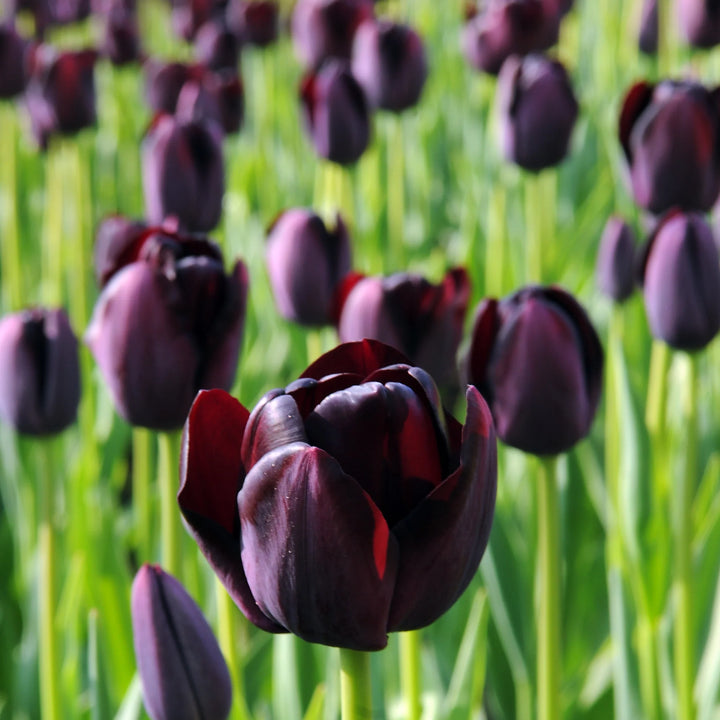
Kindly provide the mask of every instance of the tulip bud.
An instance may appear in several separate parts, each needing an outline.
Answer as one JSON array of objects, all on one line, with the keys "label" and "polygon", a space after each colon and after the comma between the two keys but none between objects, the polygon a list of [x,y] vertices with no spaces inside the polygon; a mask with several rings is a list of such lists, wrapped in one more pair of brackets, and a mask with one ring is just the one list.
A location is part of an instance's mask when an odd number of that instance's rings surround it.
[{"label": "tulip bud", "polygon": [[539,55],[530,55],[523,58],[513,56],[505,62],[498,78],[498,99],[505,157],[525,169],[534,172],[559,164],[567,154],[572,132],[578,113],[578,105],[568,76],[562,64]]},{"label": "tulip bud", "polygon": [[229,4],[227,12],[229,22],[243,44],[264,47],[269,45],[276,41],[278,35],[279,21],[279,11],[277,2],[273,0],[236,0]]},{"label": "tulip bud", "polygon": [[352,61],[352,72],[363,88],[371,104],[382,109],[399,112],[415,105],[419,101],[427,75],[427,66],[423,44],[419,35],[410,27],[387,21],[368,20],[360,25],[355,36]]},{"label": "tulip bud", "polygon": [[244,115],[244,93],[242,84],[236,71],[224,70],[216,72],[207,72],[198,80],[190,80],[184,84],[177,100],[175,115],[178,120],[195,121],[207,120],[217,123],[225,134],[234,134],[241,128]]},{"label": "tulip bud", "polygon": [[643,0],[638,40],[638,44],[640,51],[647,55],[656,55],[658,48],[659,22],[657,0]]},{"label": "tulip bud", "polygon": [[5,316],[0,322],[0,418],[14,427],[19,433],[40,436],[59,433],[75,421],[80,398],[80,371],[76,338],[64,311],[37,308]]},{"label": "tulip bud", "polygon": [[305,126],[317,153],[322,157],[342,165],[347,165],[356,162],[368,146],[370,138],[370,116],[367,101],[363,90],[351,73],[347,62],[332,60],[324,64],[317,73],[306,76],[301,87],[302,108]]},{"label": "tulip bud", "polygon": [[140,60],[141,56],[138,20],[136,12],[127,10],[124,5],[124,0],[121,0],[110,7],[107,15],[102,46],[102,54],[108,58],[114,66],[123,66]]},{"label": "tulip bud", "polygon": [[720,261],[711,228],[700,214],[675,211],[665,217],[651,235],[645,246],[642,268],[642,282],[647,318],[653,335],[674,348],[691,351],[703,349],[715,336],[720,328]]},{"label": "tulip bud", "polygon": [[147,217],[151,223],[158,224],[170,216],[176,217],[184,230],[203,232],[215,228],[221,216],[224,187],[224,165],[222,151],[222,133],[219,126],[209,121],[180,120],[167,115],[157,116],[142,142],[143,185]]},{"label": "tulip bud", "polygon": [[335,293],[342,278],[350,271],[351,263],[350,240],[346,226],[338,214],[335,230],[328,230],[320,217],[306,209],[291,209],[281,214],[269,231],[266,252],[266,258],[269,277],[278,311],[285,318],[306,325],[320,325],[332,323]]},{"label": "tulip bud", "polygon": [[190,80],[197,79],[200,73],[199,68],[178,62],[163,63],[150,59],[144,64],[145,74],[145,94],[147,103],[154,113],[174,114],[177,103],[178,97],[185,83]]},{"label": "tulip bud", "polygon": [[566,451],[588,434],[597,409],[601,391],[603,356],[600,341],[585,311],[571,295],[560,288],[529,286],[502,300],[486,299],[479,305],[474,323],[467,366],[469,382],[475,385],[488,400],[499,436],[506,444],[535,455],[555,455]]},{"label": "tulip bud", "polygon": [[613,216],[607,222],[601,238],[596,267],[596,277],[599,288],[605,295],[618,302],[622,302],[631,296],[634,290],[636,277],[635,269],[636,261],[635,236],[631,227],[619,217]]},{"label": "tulip bud", "polygon": [[159,567],[145,564],[139,570],[134,580],[131,593],[131,609],[134,645],[138,670],[142,685],[145,707],[152,720],[195,720],[199,718],[222,720],[228,717],[232,703],[232,686],[228,669],[215,637],[197,604],[178,581]]},{"label": "tulip bud", "polygon": [[97,228],[95,241],[94,256],[95,277],[99,287],[103,288],[107,283],[112,275],[121,267],[136,259],[141,244],[149,227],[145,222],[132,220],[119,215],[113,215],[104,219]]},{"label": "tulip bud", "polygon": [[27,59],[29,44],[16,30],[11,22],[0,23],[0,99],[7,99],[15,97],[24,91],[27,80]]},{"label": "tulip bud", "polygon": [[619,121],[619,136],[629,167],[634,198],[639,205],[654,214],[660,214],[674,207],[690,210],[707,211],[712,207],[720,191],[720,146],[719,142],[720,112],[717,89],[710,91],[698,83],[665,81],[655,85],[645,82],[636,83],[625,96]]},{"label": "tulip bud", "polygon": [[720,44],[720,5],[713,0],[678,0],[676,6],[678,19],[681,32],[690,45],[700,48],[710,48]]},{"label": "tulip bud", "polygon": [[239,41],[236,35],[232,32],[220,21],[209,21],[200,28],[195,36],[194,45],[195,55],[198,62],[211,70],[218,70],[225,69],[237,72],[240,49]]},{"label": "tulip bud", "polygon": [[200,28],[209,21],[215,18],[219,19],[223,16],[225,2],[221,0],[173,0],[172,7],[172,24],[177,36],[189,41],[193,39]]}]

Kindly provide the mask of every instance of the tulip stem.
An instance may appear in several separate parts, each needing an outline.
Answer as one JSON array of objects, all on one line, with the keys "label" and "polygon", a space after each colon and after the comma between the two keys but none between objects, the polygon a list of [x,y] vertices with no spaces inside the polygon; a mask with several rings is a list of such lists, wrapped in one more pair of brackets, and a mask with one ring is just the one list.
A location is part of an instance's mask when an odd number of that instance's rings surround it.
[{"label": "tulip stem", "polygon": [[388,239],[395,270],[400,271],[405,269],[404,234],[405,199],[404,185],[405,180],[404,143],[402,117],[393,115],[387,119],[386,157],[387,161],[387,205]]},{"label": "tulip stem", "polygon": [[367,652],[358,651],[340,648],[340,664],[341,716],[342,720],[371,720],[373,715],[372,710],[372,703],[370,657]]},{"label": "tulip stem", "polygon": [[5,195],[2,215],[4,232],[0,246],[2,253],[2,275],[5,311],[15,311],[20,309],[23,303],[22,284],[22,275],[19,248],[17,194],[18,185],[17,178],[17,142],[18,138],[16,113],[15,108],[10,102],[0,102],[0,141],[2,145],[2,181],[0,185]]},{"label": "tulip stem", "polygon": [[64,168],[62,148],[60,143],[51,141],[46,161],[45,214],[43,232],[44,237],[43,266],[43,288],[44,304],[50,306],[58,306],[62,304],[62,249],[64,215],[63,210],[63,198]]},{"label": "tulip stem", "polygon": [[421,695],[421,637],[419,631],[407,631],[400,634],[400,657],[402,692],[405,699],[405,706],[406,710],[404,717],[408,720],[420,720],[422,712]]},{"label": "tulip stem", "polygon": [[158,435],[159,454],[158,459],[158,470],[160,487],[162,554],[164,569],[181,581],[180,564],[180,514],[177,503],[179,450],[180,444],[180,432],[163,432]]},{"label": "tulip stem", "polygon": [[559,495],[556,480],[556,456],[541,458],[538,482],[538,580],[540,584],[537,629],[538,642],[537,663],[538,720],[560,720],[560,594]]},{"label": "tulip stem", "polygon": [[670,365],[670,352],[668,346],[660,340],[654,340],[651,353],[646,411],[646,425],[651,436],[657,437],[662,434],[665,426],[667,395],[667,377]]},{"label": "tulip stem", "polygon": [[152,443],[152,433],[144,428],[134,427],[132,433],[132,465],[133,503],[136,531],[136,545],[141,563],[151,561],[151,528],[150,495]]},{"label": "tulip stem", "polygon": [[507,190],[505,186],[501,181],[492,185],[490,189],[490,205],[488,215],[487,231],[485,249],[485,296],[498,297],[504,294],[505,257],[506,237],[505,233],[506,221]]}]

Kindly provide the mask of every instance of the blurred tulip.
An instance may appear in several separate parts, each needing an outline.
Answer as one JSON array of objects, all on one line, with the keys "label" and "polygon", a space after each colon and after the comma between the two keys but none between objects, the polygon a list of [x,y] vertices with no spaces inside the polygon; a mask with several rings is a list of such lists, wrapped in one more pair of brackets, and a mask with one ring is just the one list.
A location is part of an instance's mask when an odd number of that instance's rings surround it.
[{"label": "blurred tulip", "polygon": [[140,61],[141,57],[139,26],[136,11],[128,9],[126,5],[126,0],[113,0],[108,6],[104,20],[105,24],[101,52],[107,58],[116,66],[121,66]]},{"label": "blurred tulip", "polygon": [[368,146],[370,139],[370,113],[364,92],[350,71],[348,62],[332,60],[324,64],[317,73],[306,76],[301,87],[301,98],[304,124],[317,153],[322,157],[342,165],[355,163]]},{"label": "blurred tulip", "polygon": [[234,134],[241,128],[244,116],[244,91],[237,71],[223,70],[206,74],[198,81],[190,80],[184,84],[178,98],[175,113],[178,120],[190,120],[197,121],[210,120],[216,122],[226,134]]},{"label": "blurred tulip", "polygon": [[636,276],[636,258],[635,235],[631,227],[621,217],[611,216],[605,226],[600,243],[596,267],[596,278],[599,288],[604,294],[617,302],[622,302],[631,296],[635,288]]},{"label": "blurred tulip", "polygon": [[273,0],[236,0],[228,5],[227,15],[229,23],[243,44],[264,47],[273,43],[277,40],[280,22],[278,3]]},{"label": "blurred tulip", "polygon": [[172,0],[172,24],[177,36],[189,41],[193,39],[200,28],[206,23],[214,19],[222,20],[227,0]]},{"label": "blurred tulip", "polygon": [[235,377],[244,326],[248,280],[245,265],[238,261],[230,275],[225,276],[221,252],[215,244],[197,236],[186,237],[157,229],[136,245],[111,277],[99,297],[85,338],[108,385],[119,413],[131,424],[158,430],[172,430],[181,428],[196,392],[204,388],[230,388]]},{"label": "blurred tulip", "polygon": [[505,157],[525,169],[534,172],[559,164],[567,154],[574,125],[578,115],[578,105],[567,73],[562,64],[540,55],[530,55],[523,58],[513,56],[505,62],[498,78],[498,99]]},{"label": "blurred tulip", "polygon": [[648,55],[655,55],[658,50],[659,22],[657,0],[643,0],[638,39],[638,46],[641,52]]},{"label": "blurred tulip", "polygon": [[317,325],[330,324],[333,320],[335,294],[340,281],[351,269],[351,255],[350,240],[346,225],[338,214],[335,229],[327,230],[321,218],[309,210],[298,208],[284,211],[270,228],[266,249],[266,259],[269,277],[277,308],[283,317],[304,325]]},{"label": "blurred tulip", "polygon": [[35,308],[8,315],[0,320],[0,417],[22,434],[41,436],[59,433],[75,422],[80,398],[80,371],[76,338],[64,310]]},{"label": "blurred tulip", "polygon": [[675,6],[681,33],[690,45],[699,48],[710,48],[720,44],[720,4],[715,0],[678,0]]},{"label": "blurred tulip", "polygon": [[135,258],[148,230],[148,225],[143,221],[133,220],[120,215],[111,215],[102,220],[98,227],[96,232],[94,252],[94,261],[95,275],[98,286],[102,288],[106,285],[112,275],[121,267]]},{"label": "blurred tulip", "polygon": [[240,45],[238,37],[223,23],[219,21],[208,21],[198,31],[195,37],[194,44],[195,57],[199,63],[211,70],[218,70],[227,69],[237,72],[240,54]]},{"label": "blurred tulip", "polygon": [[528,286],[502,300],[486,299],[479,305],[474,323],[468,360],[468,378],[488,399],[500,438],[508,445],[536,455],[555,455],[566,451],[588,434],[596,412],[601,392],[603,356],[600,341],[585,311],[570,294],[557,287]]},{"label": "blurred tulip", "polygon": [[344,344],[320,358],[286,389],[267,392],[251,414],[231,396],[216,390],[199,394],[184,430],[179,503],[186,521],[209,562],[249,621],[270,632],[290,631],[309,641],[359,650],[378,650],[386,645],[388,632],[420,628],[434,621],[456,601],[475,574],[489,536],[496,491],[496,440],[489,408],[475,388],[468,388],[465,427],[443,411],[433,381],[422,369],[409,367],[400,353],[375,341]]},{"label": "blurred tulip", "polygon": [[18,96],[24,91],[27,81],[27,66],[30,43],[19,34],[10,21],[0,24],[0,99],[8,99]]},{"label": "blurred tulip", "polygon": [[153,112],[174,114],[178,97],[184,84],[191,80],[198,80],[202,74],[202,70],[199,66],[176,62],[162,62],[150,58],[144,65],[145,75],[145,95],[147,103]]},{"label": "blurred tulip", "polygon": [[224,165],[222,151],[222,131],[216,123],[208,121],[180,120],[168,115],[159,115],[153,122],[142,143],[142,159],[143,185],[147,218],[151,223],[158,224],[169,217],[175,217],[183,230],[202,232],[209,231],[217,225],[221,217],[224,188]]},{"label": "blurred tulip", "polygon": [[645,82],[634,84],[625,96],[619,121],[619,137],[630,168],[632,188],[635,200],[640,206],[654,214],[660,214],[676,206],[686,210],[709,211],[720,193],[720,110],[718,90],[709,90],[697,83],[664,81],[656,85]]},{"label": "blurred tulip", "polygon": [[663,341],[673,348],[690,351],[702,349],[714,338],[720,328],[720,260],[711,228],[700,214],[674,211],[662,219],[648,240],[643,254],[642,273],[643,292],[647,317],[653,336]]},{"label": "blurred tulip", "polygon": [[140,568],[133,582],[131,594],[131,609],[134,645],[138,671],[142,685],[145,707],[152,720],[196,720],[200,718],[223,720],[229,716],[232,700],[232,685],[228,669],[215,637],[197,604],[178,581],[159,567],[145,564]]},{"label": "blurred tulip", "polygon": [[361,24],[355,36],[352,61],[352,72],[363,88],[371,104],[382,109],[399,112],[415,105],[419,101],[427,75],[427,66],[423,42],[417,32],[408,26],[386,21],[369,20]]},{"label": "blurred tulip", "polygon": [[31,13],[34,19],[36,37],[41,38],[49,26],[68,24],[84,20],[91,14],[91,0],[4,0],[3,7],[9,3],[11,15],[19,11],[26,10]]}]

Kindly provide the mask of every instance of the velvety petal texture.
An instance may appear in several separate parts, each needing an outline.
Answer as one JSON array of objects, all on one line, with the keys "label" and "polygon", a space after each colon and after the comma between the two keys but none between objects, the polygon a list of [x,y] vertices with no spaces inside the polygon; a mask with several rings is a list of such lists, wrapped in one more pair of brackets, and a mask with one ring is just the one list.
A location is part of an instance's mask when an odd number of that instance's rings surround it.
[{"label": "velvety petal texture", "polygon": [[600,242],[596,266],[596,280],[599,288],[603,294],[618,302],[622,302],[631,296],[635,288],[636,280],[636,266],[637,258],[635,234],[631,226],[619,216],[612,216],[607,220]]},{"label": "velvety petal texture", "polygon": [[179,503],[195,539],[241,609],[254,624],[275,632],[290,631],[309,641],[360,650],[378,650],[386,645],[388,631],[426,626],[447,610],[469,584],[487,544],[494,506],[496,482],[496,446],[494,426],[489,408],[475,388],[468,388],[468,414],[464,428],[443,410],[433,380],[423,369],[406,365],[399,352],[374,340],[344,344],[318,359],[298,382],[266,394],[250,414],[221,390],[198,394],[185,427]]}]

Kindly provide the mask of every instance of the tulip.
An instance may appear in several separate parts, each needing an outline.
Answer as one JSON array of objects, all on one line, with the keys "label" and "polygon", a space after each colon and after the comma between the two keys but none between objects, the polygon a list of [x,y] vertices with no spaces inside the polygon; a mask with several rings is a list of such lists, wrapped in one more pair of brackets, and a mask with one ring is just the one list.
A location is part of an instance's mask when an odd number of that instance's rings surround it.
[{"label": "tulip", "polygon": [[202,74],[200,67],[177,62],[164,63],[153,60],[149,60],[145,65],[145,94],[146,100],[153,112],[174,114],[178,98],[184,84],[190,80],[197,80]]},{"label": "tulip", "polygon": [[202,392],[194,403],[184,431],[179,504],[190,529],[206,557],[243,613],[256,625],[271,632],[292,632],[309,641],[358,650],[376,650],[386,646],[388,632],[420,628],[434,621],[456,601],[474,575],[488,540],[496,490],[496,441],[488,406],[474,387],[467,390],[467,419],[464,428],[441,408],[435,386],[425,371],[406,365],[400,352],[370,340],[339,346],[321,357],[287,388],[266,393],[251,414],[229,395],[218,391]]},{"label": "tulip", "polygon": [[720,262],[712,231],[701,214],[673,211],[662,220],[647,241],[643,255],[642,272],[643,293],[648,321],[653,335],[673,348],[691,351],[702,349],[714,338],[720,328]]},{"label": "tulip", "polygon": [[527,170],[536,172],[560,163],[567,154],[572,132],[578,113],[578,105],[567,73],[561,63],[539,55],[530,55],[523,58],[513,56],[506,61],[498,79],[498,102],[500,113],[505,157]]},{"label": "tulip", "polygon": [[221,70],[225,69],[237,72],[239,60],[240,46],[237,36],[220,21],[207,21],[198,31],[195,37],[194,44],[195,55],[198,62],[210,70]]},{"label": "tulip", "polygon": [[225,276],[220,249],[213,243],[198,236],[185,237],[159,228],[149,233],[111,277],[99,297],[85,338],[97,362],[121,416],[134,425],[157,430],[172,430],[181,428],[196,393],[203,388],[230,388],[235,376],[244,325],[248,279],[245,265],[238,260],[230,275]]},{"label": "tulip", "polygon": [[141,60],[141,54],[138,19],[136,11],[128,9],[126,5],[126,0],[114,0],[107,9],[102,49],[102,54],[108,58],[116,66],[122,66]]},{"label": "tulip", "polygon": [[186,40],[192,40],[203,25],[214,18],[221,19],[224,13],[226,0],[173,0],[172,15],[172,24],[177,35]]},{"label": "tulip", "polygon": [[143,221],[132,220],[120,215],[112,215],[105,218],[99,225],[96,232],[94,254],[95,277],[99,287],[103,288],[107,283],[112,275],[122,266],[135,259],[148,230],[148,225]]},{"label": "tulip", "polygon": [[635,235],[631,227],[619,217],[613,216],[607,222],[602,235],[596,266],[596,277],[599,288],[605,295],[618,302],[622,302],[631,296],[635,287],[635,260],[636,256],[635,243]]},{"label": "tulip", "polygon": [[229,4],[227,12],[229,23],[243,44],[265,47],[271,44],[277,40],[279,25],[279,11],[277,2],[273,0],[236,0]]},{"label": "tulip", "polygon": [[412,362],[428,371],[442,390],[451,393],[458,385],[456,355],[461,339],[471,288],[469,276],[463,267],[449,271],[437,286],[418,275],[401,273],[386,277],[368,277],[356,280],[344,297],[338,321],[338,332],[341,342],[372,338],[395,347],[409,357]]},{"label": "tulip", "polygon": [[204,74],[199,81],[190,80],[184,84],[177,100],[175,115],[178,120],[199,121],[208,120],[217,123],[226,134],[234,134],[241,128],[244,115],[244,90],[237,72],[230,69]]},{"label": "tulip", "polygon": [[281,315],[290,320],[306,325],[321,325],[331,323],[333,319],[335,294],[341,280],[351,269],[351,252],[349,235],[345,224],[338,214],[335,229],[327,230],[321,218],[309,210],[299,208],[284,211],[269,230],[266,251],[267,268],[276,304]]},{"label": "tulip", "polygon": [[473,327],[467,367],[469,379],[488,399],[500,438],[508,445],[536,455],[555,455],[566,451],[588,434],[597,409],[601,390],[603,356],[600,341],[585,311],[570,294],[557,287],[528,286],[501,300],[486,299],[479,305]]},{"label": "tulip", "polygon": [[17,31],[11,22],[0,23],[0,99],[7,99],[15,97],[24,91],[27,81],[27,59],[29,44]]},{"label": "tulip", "polygon": [[351,164],[358,160],[369,144],[370,136],[370,117],[368,105],[364,92],[351,73],[347,62],[332,60],[323,65],[318,72],[305,77],[301,87],[302,108],[305,126],[317,153],[322,157],[342,165]]},{"label": "tulip", "polygon": [[197,604],[178,581],[159,567],[146,564],[140,568],[132,584],[131,607],[134,647],[146,710],[153,720],[195,720],[199,718],[222,720],[228,717],[232,702],[232,686],[229,671],[214,635]]},{"label": "tulip", "polygon": [[657,0],[643,0],[638,41],[638,45],[641,52],[648,55],[656,55],[658,48],[659,22]]},{"label": "tulip", "polygon": [[713,0],[678,0],[676,5],[677,15],[681,32],[690,45],[700,48],[710,48],[720,44],[720,5]]},{"label": "tulip", "polygon": [[80,371],[76,338],[65,311],[36,308],[4,316],[0,323],[0,417],[22,434],[41,436],[59,433],[75,421],[80,398]]},{"label": "tulip", "polygon": [[210,121],[180,120],[167,115],[157,116],[142,142],[143,185],[147,218],[157,225],[170,216],[176,217],[183,228],[190,231],[205,232],[216,226],[221,216],[224,187],[224,166],[222,152],[222,132],[217,124]]},{"label": "tulip", "polygon": [[360,25],[355,36],[352,60],[352,72],[364,89],[371,104],[382,109],[398,112],[418,104],[427,75],[427,65],[423,43],[417,32],[408,26],[386,21],[367,20]]},{"label": "tulip", "polygon": [[664,81],[656,85],[645,82],[635,83],[625,96],[619,120],[619,136],[629,166],[633,193],[636,201],[640,206],[654,214],[659,214],[676,206],[686,210],[709,211],[720,193],[720,161],[718,92],[693,82]]}]

